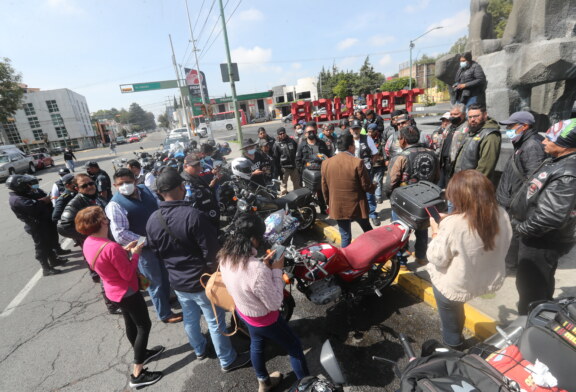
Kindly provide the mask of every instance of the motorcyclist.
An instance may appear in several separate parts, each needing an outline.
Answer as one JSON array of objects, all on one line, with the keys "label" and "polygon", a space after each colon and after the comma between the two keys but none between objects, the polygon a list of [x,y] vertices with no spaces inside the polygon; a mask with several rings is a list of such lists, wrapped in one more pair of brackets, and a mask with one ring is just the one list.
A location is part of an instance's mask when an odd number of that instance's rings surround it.
[{"label": "motorcyclist", "polygon": [[90,177],[94,182],[98,191],[98,195],[104,199],[107,203],[112,197],[112,186],[111,181],[109,176],[106,172],[101,169],[96,161],[89,161],[86,165],[86,170]]},{"label": "motorcyclist", "polygon": [[16,217],[25,224],[24,228],[27,233],[31,235],[34,242],[35,250],[35,257],[39,261],[43,271],[43,276],[48,276],[61,273],[61,271],[53,267],[65,264],[69,259],[58,257],[54,250],[60,247],[58,241],[58,234],[55,226],[51,218],[53,208],[51,204],[50,197],[42,190],[39,187],[38,178],[28,175],[12,175],[7,179],[6,184],[10,190],[9,197],[9,204]]},{"label": "motorcyclist", "polygon": [[65,175],[70,173],[70,170],[67,168],[61,168],[58,172],[60,179],[56,181],[55,182],[52,187],[50,194],[53,206],[55,207],[56,205],[56,201],[58,198],[65,190],[64,184],[62,183],[62,179]]},{"label": "motorcyclist", "polygon": [[65,189],[63,193],[59,197],[56,201],[56,204],[52,213],[52,220],[56,225],[59,220],[65,208],[68,204],[77,194],[77,190],[73,174],[67,174],[61,178],[64,185]]},{"label": "motorcyclist", "polygon": [[252,165],[251,169],[252,169],[250,180],[262,186],[266,186],[266,177],[264,171],[263,172],[264,167],[268,162],[262,154],[257,148],[258,143],[249,138],[249,139],[244,140],[241,150],[243,151],[243,157],[249,160]]}]

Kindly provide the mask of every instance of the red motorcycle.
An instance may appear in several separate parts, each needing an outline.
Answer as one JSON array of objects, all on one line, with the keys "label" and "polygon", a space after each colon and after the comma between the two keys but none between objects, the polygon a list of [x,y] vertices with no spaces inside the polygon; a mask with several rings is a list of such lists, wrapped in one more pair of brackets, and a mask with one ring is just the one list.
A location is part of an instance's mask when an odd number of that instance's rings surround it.
[{"label": "red motorcycle", "polygon": [[[303,293],[314,304],[321,305],[340,300],[357,300],[366,295],[375,294],[380,297],[383,289],[392,284],[398,273],[401,260],[407,257],[405,250],[412,230],[402,222],[397,221],[385,226],[367,232],[359,236],[347,248],[339,248],[327,243],[321,243],[298,249],[292,246],[285,249],[285,280],[288,285],[295,284],[297,289]],[[294,301],[289,291],[285,289],[285,298],[281,312],[285,318],[289,319],[293,312]]]}]

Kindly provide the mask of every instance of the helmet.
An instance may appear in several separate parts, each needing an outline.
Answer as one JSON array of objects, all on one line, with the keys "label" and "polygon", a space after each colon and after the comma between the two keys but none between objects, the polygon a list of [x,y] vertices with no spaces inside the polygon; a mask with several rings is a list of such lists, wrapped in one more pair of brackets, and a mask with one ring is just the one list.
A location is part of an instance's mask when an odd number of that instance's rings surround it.
[{"label": "helmet", "polygon": [[6,181],[6,186],[15,193],[24,194],[28,193],[30,189],[29,186],[39,183],[37,178],[33,176],[29,175],[10,175]]},{"label": "helmet", "polygon": [[59,168],[58,174],[61,178],[62,177],[67,174],[70,174],[70,170],[67,168],[61,168],[60,170]]},{"label": "helmet", "polygon": [[216,143],[214,139],[209,139],[206,144],[211,145],[209,146],[215,147],[216,145]]},{"label": "helmet", "polygon": [[230,148],[230,146],[228,142],[224,142],[220,144],[220,148]]},{"label": "helmet", "polygon": [[231,163],[231,169],[233,174],[238,177],[243,179],[250,180],[251,175],[252,171],[252,162],[245,158],[235,158]]},{"label": "helmet", "polygon": [[291,388],[290,392],[334,392],[339,390],[335,385],[326,379],[313,376],[309,376],[300,380],[296,385]]}]

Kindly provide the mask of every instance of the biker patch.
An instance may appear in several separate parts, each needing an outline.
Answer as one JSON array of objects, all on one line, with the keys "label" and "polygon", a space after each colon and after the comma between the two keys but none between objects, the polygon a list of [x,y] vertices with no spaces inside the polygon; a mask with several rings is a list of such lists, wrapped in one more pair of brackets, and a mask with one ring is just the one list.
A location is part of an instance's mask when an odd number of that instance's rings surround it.
[{"label": "biker patch", "polygon": [[414,160],[414,169],[415,167],[414,173],[416,177],[420,180],[427,180],[429,181],[433,179],[434,173],[435,163],[432,156],[429,154],[424,153],[422,154],[417,154]]},{"label": "biker patch", "polygon": [[541,181],[540,181],[536,178],[534,178],[530,183],[527,190],[527,199],[531,198],[535,193],[541,189],[543,185]]},{"label": "biker patch", "polygon": [[538,175],[538,179],[545,180],[547,178],[548,174],[547,172],[543,172]]}]

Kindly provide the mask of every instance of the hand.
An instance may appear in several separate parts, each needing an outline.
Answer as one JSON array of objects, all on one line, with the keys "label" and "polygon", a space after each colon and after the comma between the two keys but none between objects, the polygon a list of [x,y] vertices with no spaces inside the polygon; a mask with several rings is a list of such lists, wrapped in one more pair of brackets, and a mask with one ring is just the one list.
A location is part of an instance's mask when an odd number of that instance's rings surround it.
[{"label": "hand", "polygon": [[262,170],[258,169],[256,170],[253,172],[252,171],[252,175],[260,175],[265,173]]},{"label": "hand", "polygon": [[433,218],[429,218],[431,230],[432,231],[432,235],[437,234],[439,229],[439,226]]},{"label": "hand", "polygon": [[45,196],[45,197],[38,199],[38,200],[47,204],[51,203],[51,198],[49,196]]},{"label": "hand", "polygon": [[458,84],[456,88],[458,89],[462,89],[466,88],[466,85],[462,83],[463,84]]},{"label": "hand", "polygon": [[274,262],[272,262],[273,259],[276,252],[276,250],[272,250],[274,251],[269,252],[263,260],[264,263],[271,269],[282,269],[284,265],[284,255],[278,260]]},{"label": "hand", "polygon": [[137,240],[136,240],[129,243],[125,246],[124,247],[123,246],[124,250],[129,251],[131,252],[136,246],[138,242]]},{"label": "hand", "polygon": [[215,186],[218,182],[219,178],[218,177],[214,177],[210,183],[209,186],[211,188],[215,187]]},{"label": "hand", "polygon": [[131,253],[134,254],[140,255],[143,248],[145,244],[143,243],[139,244],[141,245],[136,245],[136,246],[132,248]]}]

